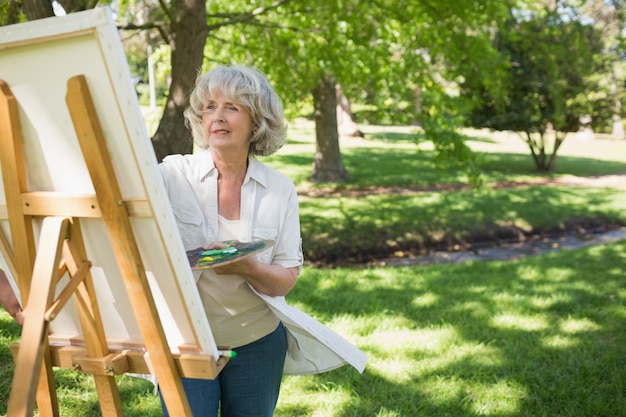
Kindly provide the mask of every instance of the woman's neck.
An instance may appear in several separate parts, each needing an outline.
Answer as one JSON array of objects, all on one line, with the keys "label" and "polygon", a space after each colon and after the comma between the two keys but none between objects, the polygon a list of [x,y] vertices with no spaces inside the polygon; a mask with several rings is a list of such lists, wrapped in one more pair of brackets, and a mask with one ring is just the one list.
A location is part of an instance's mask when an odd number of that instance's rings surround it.
[{"label": "woman's neck", "polygon": [[218,213],[227,219],[232,220],[239,220],[240,214],[241,188],[245,179],[247,168],[247,158],[244,160],[221,160],[218,158],[214,160],[218,173]]},{"label": "woman's neck", "polygon": [[235,180],[241,180],[242,183],[247,171],[248,163],[248,159],[247,155],[243,156],[241,155],[237,156],[233,155],[224,155],[218,152],[214,152],[213,157],[214,163],[219,173],[219,178],[230,181]]}]

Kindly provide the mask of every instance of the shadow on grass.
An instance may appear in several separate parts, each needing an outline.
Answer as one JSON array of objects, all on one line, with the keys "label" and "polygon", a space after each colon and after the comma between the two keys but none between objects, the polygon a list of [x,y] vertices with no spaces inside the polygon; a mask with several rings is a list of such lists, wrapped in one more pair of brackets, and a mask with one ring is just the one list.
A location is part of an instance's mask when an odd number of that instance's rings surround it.
[{"label": "shadow on grass", "polygon": [[[393,186],[431,185],[441,182],[462,183],[462,173],[441,171],[434,168],[431,161],[433,156],[430,152],[407,151],[406,149],[397,149],[375,146],[343,149],[342,156],[344,165],[354,179],[345,183],[321,184],[314,184],[313,186],[326,186],[330,185],[337,188],[343,188],[367,186]],[[297,185],[306,182],[310,178],[313,159],[313,155],[291,154],[279,154],[270,156],[270,165],[283,172],[287,173],[294,170],[289,167],[307,167],[304,171],[296,176],[289,175]]]},{"label": "shadow on grass", "polygon": [[310,144],[310,141],[301,139],[288,138],[286,145],[306,145]]},{"label": "shadow on grass", "polygon": [[558,156],[554,174],[538,172],[535,168],[531,155],[504,153],[483,153],[480,157],[480,162],[481,170],[490,176],[517,175],[528,175],[540,177],[550,177],[556,175],[592,176],[614,174],[623,174],[626,170],[625,164],[621,162],[570,156]]},{"label": "shadow on grass", "polygon": [[[339,386],[351,392],[351,404],[335,416],[375,416],[385,409],[390,415],[505,416],[616,416],[626,414],[626,372],[623,367],[626,356],[625,306],[623,288],[626,271],[626,242],[563,252],[512,262],[492,262],[398,269],[394,272],[381,268],[362,270],[308,270],[289,297],[299,303],[311,314],[326,322],[339,318],[351,317],[370,324],[353,330],[366,340],[364,348],[370,360],[366,373],[360,377],[350,367],[316,376],[317,386]],[[404,327],[395,329],[393,339],[384,327],[386,320],[404,319]],[[393,346],[421,332],[420,341],[393,350]],[[445,395],[435,393],[442,387],[447,386]],[[400,368],[400,378],[394,377],[395,368]]]}]

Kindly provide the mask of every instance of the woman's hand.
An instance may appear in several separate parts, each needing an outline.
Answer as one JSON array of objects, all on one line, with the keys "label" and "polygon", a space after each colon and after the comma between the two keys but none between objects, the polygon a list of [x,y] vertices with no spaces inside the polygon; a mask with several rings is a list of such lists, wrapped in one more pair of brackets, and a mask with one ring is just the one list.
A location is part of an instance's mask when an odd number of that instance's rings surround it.
[{"label": "woman's hand", "polygon": [[223,249],[229,247],[229,245],[223,242],[217,241],[204,246],[203,245],[203,249],[208,250]]},{"label": "woman's hand", "polygon": [[5,310],[15,319],[18,324],[23,325],[22,309],[16,296],[12,288],[4,271],[0,270],[0,303]]},{"label": "woman's hand", "polygon": [[294,287],[297,279],[298,272],[298,268],[286,268],[280,265],[268,265],[259,261],[252,257],[250,257],[228,264],[212,268],[216,274],[228,274],[241,276],[258,291],[267,295],[274,296],[284,296]]}]

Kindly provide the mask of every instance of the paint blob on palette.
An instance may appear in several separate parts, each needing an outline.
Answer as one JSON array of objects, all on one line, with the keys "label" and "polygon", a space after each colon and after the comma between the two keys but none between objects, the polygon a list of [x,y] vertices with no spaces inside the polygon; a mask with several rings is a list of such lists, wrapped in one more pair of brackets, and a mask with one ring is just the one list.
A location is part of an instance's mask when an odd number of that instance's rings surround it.
[{"label": "paint blob on palette", "polygon": [[187,254],[192,270],[199,270],[227,264],[255,255],[273,246],[274,240],[261,240],[250,242],[228,241],[223,242],[227,247],[218,249],[210,249],[198,248],[193,250],[187,251]]}]

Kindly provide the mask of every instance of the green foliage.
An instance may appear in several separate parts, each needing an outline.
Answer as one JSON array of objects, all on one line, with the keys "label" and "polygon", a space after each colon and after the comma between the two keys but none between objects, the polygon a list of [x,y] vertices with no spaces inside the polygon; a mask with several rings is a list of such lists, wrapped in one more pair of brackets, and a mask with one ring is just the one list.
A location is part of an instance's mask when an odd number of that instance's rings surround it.
[{"label": "green foliage", "polygon": [[[506,95],[511,111],[505,116],[488,116],[509,129],[520,130],[520,113],[533,123],[533,132],[543,132],[548,122],[558,130],[570,131],[578,126],[580,114],[591,114],[593,127],[610,127],[609,118],[616,105],[607,92],[610,85],[604,84],[602,91],[576,90],[580,76],[589,73],[585,65],[605,64],[608,59],[589,58],[587,51],[596,51],[597,40],[587,43],[592,26],[578,23],[578,11],[588,6],[585,2],[564,5],[557,13],[571,13],[565,20],[560,14],[518,13],[517,20],[511,20],[511,11],[523,10],[518,2],[492,0],[479,2],[451,0],[427,2],[344,0],[313,5],[305,2],[290,1],[256,4],[241,0],[206,2],[208,33],[205,51],[205,68],[220,63],[236,62],[256,66],[269,75],[283,98],[290,117],[302,113],[302,105],[310,106],[310,92],[321,78],[330,78],[340,84],[347,97],[373,109],[358,116],[369,123],[414,124],[422,126],[431,141],[441,141],[438,160],[471,165],[471,157],[451,131],[453,118],[435,115],[429,110],[455,95],[458,83],[471,87],[470,98],[482,98],[484,112],[502,109],[500,101],[507,89],[502,76],[504,63],[499,51],[517,45],[530,56],[523,64],[551,78],[550,84],[541,78],[525,80],[521,85],[540,87],[537,95]],[[118,13],[132,74],[147,82],[147,44],[152,47],[156,70],[157,95],[166,95],[170,75],[169,41],[178,37],[176,30],[185,30],[185,25],[176,25],[176,15],[184,10],[184,2],[121,0],[112,5]],[[611,10],[616,10],[611,40],[605,49],[614,57],[621,53],[619,4],[611,1]],[[0,4],[0,21],[21,17],[8,9],[21,11],[21,1]],[[60,1],[70,12],[112,2],[108,1]],[[146,86],[137,86],[142,104],[148,101]],[[459,121],[466,109],[456,107],[454,121]],[[520,32],[513,36],[506,28],[512,24]],[[493,32],[499,33],[498,45],[491,42]],[[537,20],[528,16],[541,16],[541,27],[533,26]],[[514,56],[515,62],[522,63],[520,57]],[[535,113],[522,112],[522,107]],[[445,114],[454,107],[447,106]],[[531,5],[544,3],[529,1]]]},{"label": "green foliage", "polygon": [[471,184],[477,186],[481,184],[480,171],[476,163],[476,157],[465,142],[466,138],[457,128],[463,124],[461,99],[454,100],[436,88],[429,88],[423,96],[424,102],[428,106],[424,111],[425,116],[423,124],[424,132],[424,139],[433,143],[435,154],[433,161],[440,170],[457,168],[465,171]]},{"label": "green foliage", "polygon": [[22,0],[16,0],[14,1],[4,1],[0,2],[0,26],[14,24],[22,22],[27,21],[27,19],[22,8]]},{"label": "green foliage", "polygon": [[19,341],[21,327],[15,321],[4,309],[0,308],[0,415],[6,415],[7,404],[11,388],[11,382],[13,374],[14,366],[13,358],[10,349],[10,345]]},{"label": "green foliage", "polygon": [[[427,131],[429,139],[441,143],[437,148],[440,163],[467,164],[472,172],[470,154],[462,144],[462,137],[453,134],[452,118],[440,114],[453,112],[460,114],[448,101],[449,87],[465,71],[464,66],[473,66],[482,78],[494,79],[495,65],[491,61],[496,55],[488,39],[490,27],[509,11],[507,4],[500,1],[481,2],[480,7],[474,2],[444,1],[433,4],[400,1],[366,2],[359,0],[345,0],[337,2],[312,5],[300,2],[289,2],[257,17],[254,24],[221,25],[206,42],[206,66],[218,63],[239,62],[256,66],[269,75],[285,102],[291,116],[301,111],[297,105],[307,97],[320,79],[329,77],[337,82],[351,101],[368,106],[369,112],[355,115],[361,120],[372,123],[419,124]],[[219,2],[212,2],[209,9],[209,23],[218,26],[224,13],[247,9],[244,5],[234,1],[223,7]],[[447,101],[446,108],[438,112],[424,111]]]},{"label": "green foliage", "polygon": [[[464,81],[462,91],[463,96],[479,99],[478,105],[472,110],[470,122],[472,126],[523,132],[538,169],[548,171],[553,170],[558,148],[568,132],[576,132],[581,128],[584,115],[596,117],[595,125],[600,125],[607,122],[608,112],[602,111],[614,100],[600,86],[596,74],[605,70],[604,63],[597,58],[603,53],[600,33],[592,26],[578,20],[576,15],[559,10],[544,10],[511,17],[508,21],[508,28],[499,32],[494,42],[496,46],[509,60],[509,71],[501,90],[495,92],[481,80],[471,78]],[[552,146],[548,148],[545,134],[552,128],[557,132]]]},{"label": "green foliage", "polygon": [[[592,113],[592,107],[585,95],[598,86],[589,78],[598,69],[594,62],[594,55],[599,53],[600,45],[593,27],[576,22],[562,20],[554,13],[548,13],[545,17],[537,16],[527,20],[511,21],[508,32],[501,32],[496,42],[500,50],[509,56],[510,62],[509,76],[505,95],[499,99],[488,93],[484,93],[482,105],[474,110],[472,121],[474,126],[484,126],[502,130],[513,130],[527,132],[546,132],[549,123],[559,132],[574,132],[579,130],[581,117]],[[470,91],[475,91],[477,86],[469,79],[463,86]]]}]

